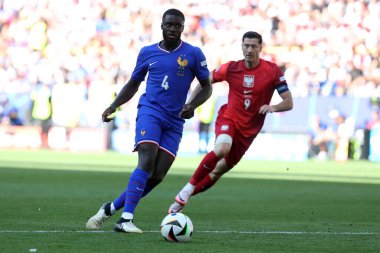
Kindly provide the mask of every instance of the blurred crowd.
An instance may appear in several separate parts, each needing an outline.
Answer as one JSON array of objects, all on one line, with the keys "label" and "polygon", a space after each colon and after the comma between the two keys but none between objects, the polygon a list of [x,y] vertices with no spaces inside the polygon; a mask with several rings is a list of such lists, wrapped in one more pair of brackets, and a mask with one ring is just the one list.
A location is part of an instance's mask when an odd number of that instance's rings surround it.
[{"label": "blurred crowd", "polygon": [[[183,11],[186,18],[183,39],[202,48],[211,70],[226,61],[242,59],[240,46],[242,34],[250,29],[262,33],[265,45],[262,56],[274,61],[283,67],[290,89],[295,97],[320,96],[339,96],[380,97],[380,1],[374,0],[198,0],[189,1],[171,0],[70,0],[60,1],[38,0],[0,0],[0,124],[34,124],[37,115],[45,115],[50,112],[53,124],[66,127],[95,127],[100,125],[100,114],[131,75],[140,47],[162,40],[162,35],[160,27],[162,14],[166,9],[174,7]],[[127,115],[135,116],[137,96],[121,110]],[[37,104],[42,101],[47,105],[47,101],[51,103],[51,111]],[[228,92],[223,85],[217,92],[222,95]],[[140,88],[139,92],[144,92],[144,88]]]}]

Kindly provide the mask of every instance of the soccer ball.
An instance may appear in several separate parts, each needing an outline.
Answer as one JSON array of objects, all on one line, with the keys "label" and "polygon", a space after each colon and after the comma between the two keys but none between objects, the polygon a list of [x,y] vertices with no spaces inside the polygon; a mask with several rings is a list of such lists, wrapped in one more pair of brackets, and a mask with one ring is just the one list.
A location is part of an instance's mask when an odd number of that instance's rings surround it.
[{"label": "soccer ball", "polygon": [[188,242],[191,238],[193,231],[193,226],[192,222],[189,217],[185,215],[182,213],[171,213],[166,216],[163,220],[161,224],[161,233],[165,240],[173,242]]}]

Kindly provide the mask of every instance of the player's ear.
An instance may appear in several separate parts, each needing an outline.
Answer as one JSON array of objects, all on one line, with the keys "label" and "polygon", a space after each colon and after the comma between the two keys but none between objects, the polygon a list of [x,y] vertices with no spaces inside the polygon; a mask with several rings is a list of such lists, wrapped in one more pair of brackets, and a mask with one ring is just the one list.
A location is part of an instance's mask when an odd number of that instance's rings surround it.
[{"label": "player's ear", "polygon": [[261,52],[264,46],[263,42],[262,44],[260,44],[259,52]]},{"label": "player's ear", "polygon": [[260,45],[259,43],[259,51],[260,53],[263,49],[264,47],[264,43],[263,41]]}]

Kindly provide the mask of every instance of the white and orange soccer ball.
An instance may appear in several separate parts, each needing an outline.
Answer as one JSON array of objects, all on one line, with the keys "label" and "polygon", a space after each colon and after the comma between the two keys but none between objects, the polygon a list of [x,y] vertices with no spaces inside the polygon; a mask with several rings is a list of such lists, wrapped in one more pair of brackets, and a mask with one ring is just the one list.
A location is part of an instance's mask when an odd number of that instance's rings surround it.
[{"label": "white and orange soccer ball", "polygon": [[190,241],[193,231],[193,226],[192,222],[189,217],[182,213],[171,213],[166,216],[163,220],[161,224],[161,233],[165,240],[173,242],[186,242]]}]

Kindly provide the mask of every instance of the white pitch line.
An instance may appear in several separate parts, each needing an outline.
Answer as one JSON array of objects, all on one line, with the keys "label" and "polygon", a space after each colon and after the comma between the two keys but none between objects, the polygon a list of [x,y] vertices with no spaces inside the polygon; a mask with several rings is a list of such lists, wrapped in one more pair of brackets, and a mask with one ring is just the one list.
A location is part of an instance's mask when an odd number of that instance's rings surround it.
[{"label": "white pitch line", "polygon": [[317,231],[313,232],[301,231],[199,231],[197,232],[206,233],[223,233],[230,234],[228,233],[234,234],[232,233],[243,234],[278,234],[299,235],[380,235],[380,232],[331,232]]},{"label": "white pitch line", "polygon": [[[380,232],[331,232],[317,231],[313,232],[303,231],[195,231],[195,233],[199,233],[222,234],[267,234],[300,235],[380,235]],[[37,234],[42,233],[40,234],[49,233],[82,233],[87,234],[87,233],[91,234],[102,233],[115,233],[112,231],[106,231],[98,230],[94,231],[82,230],[78,231],[56,230],[23,230],[18,231],[8,230],[0,230],[0,234],[13,233],[26,233]],[[146,233],[158,233],[161,231],[143,231]]]}]

